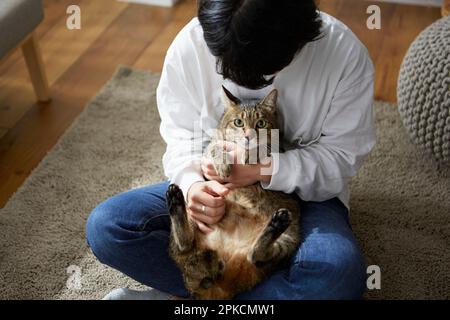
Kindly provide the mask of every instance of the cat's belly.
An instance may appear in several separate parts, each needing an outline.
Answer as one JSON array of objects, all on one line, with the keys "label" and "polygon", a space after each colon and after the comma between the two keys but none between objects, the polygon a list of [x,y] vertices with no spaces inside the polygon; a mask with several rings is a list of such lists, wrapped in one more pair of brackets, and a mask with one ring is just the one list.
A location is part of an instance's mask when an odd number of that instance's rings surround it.
[{"label": "cat's belly", "polygon": [[270,220],[274,212],[281,208],[286,208],[293,212],[297,212],[297,201],[283,194],[265,190],[259,185],[253,185],[243,188],[235,189],[230,192],[226,198],[226,212],[224,217],[221,222],[214,226],[214,230],[206,235],[201,232],[200,238],[198,243],[207,248],[217,251],[225,260],[242,255],[247,256],[256,241]]},{"label": "cat's belly", "polygon": [[225,228],[216,226],[213,231],[205,235],[202,242],[210,249],[218,251],[225,261],[235,255],[240,255],[247,256],[254,243],[262,231],[264,225],[249,225],[247,219],[242,219],[232,228]]}]

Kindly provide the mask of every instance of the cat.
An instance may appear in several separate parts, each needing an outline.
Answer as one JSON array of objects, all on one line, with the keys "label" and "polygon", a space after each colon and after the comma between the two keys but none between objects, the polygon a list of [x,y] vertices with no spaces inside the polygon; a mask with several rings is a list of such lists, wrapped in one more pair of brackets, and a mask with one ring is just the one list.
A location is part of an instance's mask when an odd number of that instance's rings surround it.
[{"label": "cat", "polygon": [[[225,198],[225,213],[221,221],[214,226],[214,231],[208,234],[201,233],[187,214],[183,193],[177,185],[171,184],[165,194],[171,221],[170,255],[182,271],[185,285],[194,299],[231,299],[237,294],[250,289],[267,277],[284,262],[288,261],[298,246],[300,237],[299,230],[300,209],[298,201],[294,196],[264,189],[258,182],[250,186],[231,189]],[[223,147],[224,139],[230,139],[236,143],[236,137],[246,138],[246,132],[256,132],[258,137],[260,129],[278,129],[276,100],[278,91],[272,90],[262,101],[243,103],[223,86],[222,99],[226,110],[221,119],[217,133],[212,139],[204,154],[212,161],[217,172],[223,179],[231,174],[231,164],[227,164],[223,156]],[[264,148],[270,155],[271,147],[270,134],[267,134],[267,145],[257,144],[257,148]],[[248,162],[250,153],[246,151],[244,160]],[[261,139],[257,138],[258,144]]]}]

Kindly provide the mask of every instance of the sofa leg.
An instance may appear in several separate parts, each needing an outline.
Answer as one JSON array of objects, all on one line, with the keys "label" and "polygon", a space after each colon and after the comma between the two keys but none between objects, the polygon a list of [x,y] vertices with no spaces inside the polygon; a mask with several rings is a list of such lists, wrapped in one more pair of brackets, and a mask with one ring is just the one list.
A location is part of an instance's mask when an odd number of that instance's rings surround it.
[{"label": "sofa leg", "polygon": [[22,50],[31,79],[38,101],[42,102],[46,102],[50,100],[49,87],[40,50],[35,34],[33,32],[28,38],[22,45]]}]

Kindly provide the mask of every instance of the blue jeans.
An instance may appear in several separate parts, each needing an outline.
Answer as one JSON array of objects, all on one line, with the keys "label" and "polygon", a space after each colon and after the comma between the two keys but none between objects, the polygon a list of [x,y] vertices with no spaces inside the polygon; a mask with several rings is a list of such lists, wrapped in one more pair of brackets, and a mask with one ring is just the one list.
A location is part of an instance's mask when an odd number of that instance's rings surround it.
[{"label": "blue jeans", "polygon": [[[301,244],[292,259],[288,268],[275,273],[250,291],[239,294],[236,299],[360,299],[364,291],[366,275],[364,259],[348,220],[348,211],[338,198],[322,202],[309,202],[301,201]],[[181,272],[168,255],[168,247],[170,231],[170,221],[164,196],[169,182],[165,182],[128,191],[117,195],[98,205],[91,214],[87,223],[87,237],[88,243],[96,257],[103,263],[146,285],[177,296],[188,297],[189,295],[183,283]]]}]

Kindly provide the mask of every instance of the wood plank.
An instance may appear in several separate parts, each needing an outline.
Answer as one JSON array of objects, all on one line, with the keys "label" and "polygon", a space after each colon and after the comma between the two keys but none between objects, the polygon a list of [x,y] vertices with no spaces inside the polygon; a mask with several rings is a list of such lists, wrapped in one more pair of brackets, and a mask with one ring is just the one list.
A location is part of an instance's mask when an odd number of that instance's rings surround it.
[{"label": "wood plank", "polygon": [[441,13],[443,17],[446,16],[450,15],[450,0],[444,0],[442,6],[442,8]]},{"label": "wood plank", "polygon": [[[82,8],[82,30],[68,30],[66,27],[66,17],[65,10],[55,25],[40,39],[43,61],[50,86],[64,73],[110,24],[128,5],[127,3],[105,0],[100,0],[92,1],[84,0],[79,3]],[[0,126],[12,128],[33,104],[36,100],[25,63],[24,59],[19,59],[5,71],[0,80]]]},{"label": "wood plank", "polygon": [[[431,7],[426,7],[377,2],[373,3],[365,1],[355,0],[321,0],[318,7],[323,11],[331,14],[343,22],[356,34],[363,44],[367,47],[376,69],[375,78],[375,98],[381,100],[396,103],[396,96],[397,80],[401,63],[406,52],[412,42],[418,34],[430,24],[439,18],[439,8]],[[366,21],[369,15],[366,12],[367,7],[372,4],[377,4],[381,10],[381,30],[369,30],[366,25]]]},{"label": "wood plank", "polygon": [[375,88],[377,94],[377,98],[387,101],[396,102],[397,82],[401,64],[406,53],[411,44],[414,40],[424,29],[435,21],[440,18],[439,8],[423,7],[419,10],[413,6],[406,6],[396,5],[395,11],[393,15],[398,18],[390,20],[385,28],[385,36],[380,46],[381,48],[380,57],[376,62],[377,81]]},{"label": "wood plank", "polygon": [[[380,45],[383,41],[385,31],[384,28],[384,22],[393,19],[394,5],[387,3],[378,3],[382,13],[382,30],[369,30],[367,27],[366,22],[368,15],[366,12],[369,3],[363,1],[353,0],[347,0],[348,5],[344,5],[344,1],[333,1],[329,0],[327,1],[321,1],[321,9],[330,14],[336,17],[348,26],[367,48],[373,61],[375,62],[379,56],[380,52]],[[351,10],[347,9],[349,5],[352,9]]]},{"label": "wood plank", "polygon": [[150,44],[142,54],[133,66],[134,68],[143,69],[155,72],[161,72],[166,52],[175,37],[178,33],[196,14],[196,7],[195,0],[186,0],[179,3],[174,7],[170,22],[154,40]]},{"label": "wood plank", "polygon": [[9,129],[4,127],[0,127],[0,139],[5,136]]},{"label": "wood plank", "polygon": [[53,146],[61,135],[83,109],[85,105],[101,88],[110,77],[119,64],[133,65],[139,56],[149,44],[161,31],[168,22],[170,9],[154,7],[145,7],[138,5],[130,5],[103,33],[88,49],[56,82],[52,89],[52,99],[51,103],[44,105],[35,104],[26,114],[0,141],[0,207],[4,206],[7,200],[23,182],[33,169]]},{"label": "wood plank", "polygon": [[[70,4],[80,5],[81,0],[43,0],[44,14],[44,19],[36,29],[35,32],[38,39],[39,39],[49,31],[54,25],[60,21],[62,21],[62,17],[65,16],[66,9]],[[0,74],[2,74],[12,65],[18,60],[23,58],[21,51],[16,49],[7,60],[0,64]]]}]

